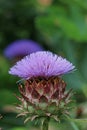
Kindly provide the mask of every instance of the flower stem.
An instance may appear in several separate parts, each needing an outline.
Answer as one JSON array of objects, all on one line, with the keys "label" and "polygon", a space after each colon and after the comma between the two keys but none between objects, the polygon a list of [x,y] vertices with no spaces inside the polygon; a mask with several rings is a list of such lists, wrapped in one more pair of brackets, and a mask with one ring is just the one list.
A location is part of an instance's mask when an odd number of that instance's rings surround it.
[{"label": "flower stem", "polygon": [[49,120],[51,118],[48,117],[44,119],[42,127],[42,130],[48,130]]},{"label": "flower stem", "polygon": [[70,123],[72,126],[74,130],[79,130],[78,126],[73,122],[70,122]]}]

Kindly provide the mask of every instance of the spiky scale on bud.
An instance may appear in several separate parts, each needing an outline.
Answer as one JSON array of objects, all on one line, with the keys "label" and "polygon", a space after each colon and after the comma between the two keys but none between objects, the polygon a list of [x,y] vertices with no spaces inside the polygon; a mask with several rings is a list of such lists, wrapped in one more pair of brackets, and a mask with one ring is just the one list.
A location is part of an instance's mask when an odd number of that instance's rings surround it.
[{"label": "spiky scale on bud", "polygon": [[70,103],[70,98],[69,100],[70,92],[65,93],[66,84],[61,78],[57,77],[52,77],[47,79],[43,78],[33,78],[25,81],[24,86],[22,85],[19,86],[19,89],[21,96],[22,97],[18,99],[21,101],[21,106],[19,106],[19,108],[21,107],[21,114],[23,113],[27,113],[24,115],[29,119],[33,120],[38,117],[44,117],[46,116],[51,117],[57,120],[59,120],[59,117],[63,114],[67,114],[68,112],[68,103]]}]

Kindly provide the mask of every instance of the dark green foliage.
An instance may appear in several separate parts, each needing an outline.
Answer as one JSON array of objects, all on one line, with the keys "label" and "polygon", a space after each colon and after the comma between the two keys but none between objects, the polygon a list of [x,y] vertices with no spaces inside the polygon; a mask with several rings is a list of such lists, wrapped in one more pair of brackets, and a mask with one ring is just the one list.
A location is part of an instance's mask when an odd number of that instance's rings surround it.
[{"label": "dark green foliage", "polygon": [[[52,0],[52,2],[48,5],[41,5],[38,1],[40,0],[0,0],[0,53],[0,106],[3,110],[5,106],[9,105],[13,105],[18,102],[17,101],[14,95],[14,93],[18,94],[18,88],[16,82],[17,81],[21,79],[12,76],[8,74],[8,71],[11,65],[11,62],[3,56],[3,51],[6,46],[15,40],[19,39],[26,38],[34,40],[38,42],[47,50],[53,51],[54,52],[61,56],[65,57],[69,60],[75,65],[77,70],[71,74],[64,76],[63,79],[65,79],[67,83],[67,89],[69,88],[73,88],[76,93],[74,97],[77,101],[77,103],[80,107],[80,103],[86,102],[87,98],[87,0]],[[16,120],[14,115],[17,115],[12,113],[10,114],[6,114],[0,110],[0,112],[3,117],[3,121],[1,118],[1,124],[0,124],[3,128],[3,130],[21,130],[25,130],[24,125],[20,123],[20,119]],[[60,125],[55,128],[55,130],[59,130],[58,127],[62,130],[67,130],[68,127],[73,130],[70,126],[72,125],[68,124],[63,124],[63,126]],[[87,126],[81,126],[80,130],[86,130]],[[72,114],[74,117],[73,113]]]}]

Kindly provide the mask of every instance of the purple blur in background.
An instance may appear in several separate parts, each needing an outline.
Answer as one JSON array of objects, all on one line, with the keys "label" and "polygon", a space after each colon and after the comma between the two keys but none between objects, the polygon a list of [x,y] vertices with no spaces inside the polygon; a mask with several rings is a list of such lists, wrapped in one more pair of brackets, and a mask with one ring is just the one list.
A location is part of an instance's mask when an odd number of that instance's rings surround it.
[{"label": "purple blur in background", "polygon": [[4,56],[8,58],[8,59],[12,59],[18,56],[22,56],[22,57],[34,52],[40,51],[44,50],[42,46],[41,46],[37,43],[35,41],[24,39],[20,40],[17,40],[13,42],[5,48],[4,52]]}]

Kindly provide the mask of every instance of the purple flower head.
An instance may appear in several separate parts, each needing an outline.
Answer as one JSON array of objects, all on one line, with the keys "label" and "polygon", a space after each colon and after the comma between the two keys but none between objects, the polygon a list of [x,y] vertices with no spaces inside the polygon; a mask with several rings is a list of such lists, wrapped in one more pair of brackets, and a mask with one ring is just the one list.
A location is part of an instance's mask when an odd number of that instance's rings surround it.
[{"label": "purple flower head", "polygon": [[72,71],[73,69],[74,71],[75,66],[71,65],[73,64],[71,63],[65,59],[60,56],[57,55],[47,51],[38,51],[40,52],[33,53],[25,57],[14,65],[10,70],[9,73],[13,75],[17,75],[17,76],[25,79],[29,79],[35,77],[43,77],[48,78],[54,76],[59,76],[67,73]]},{"label": "purple flower head", "polygon": [[44,50],[43,49],[39,44],[31,40],[28,40],[24,39],[22,40],[17,40],[13,42],[9,45],[7,47],[4,51],[4,55],[8,58],[10,59],[14,58],[18,56],[25,56],[33,52],[40,51]]}]

